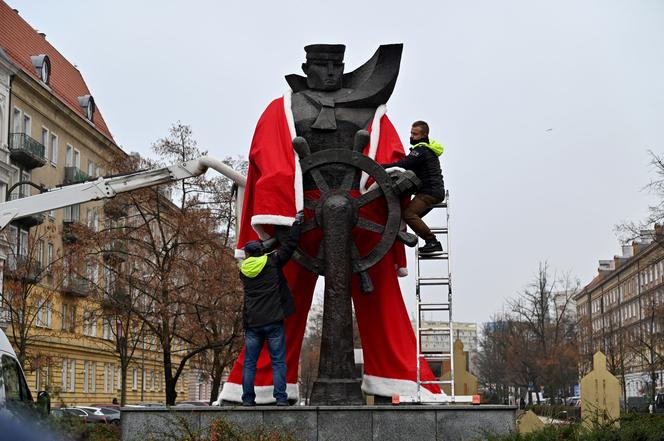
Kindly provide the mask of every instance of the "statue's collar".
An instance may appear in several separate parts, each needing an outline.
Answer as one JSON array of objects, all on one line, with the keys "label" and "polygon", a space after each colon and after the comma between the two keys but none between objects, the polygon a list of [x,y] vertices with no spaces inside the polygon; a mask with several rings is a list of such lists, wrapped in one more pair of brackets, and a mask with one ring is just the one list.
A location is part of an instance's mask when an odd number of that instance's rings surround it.
[{"label": "statue's collar", "polygon": [[343,75],[342,83],[344,87],[340,90],[332,92],[326,92],[310,90],[307,86],[306,77],[294,74],[286,75],[286,80],[294,93],[301,92],[320,109],[318,117],[311,128],[326,130],[336,130],[336,119],[334,115],[334,107],[376,107],[387,102],[393,91],[398,76],[403,45],[398,43],[390,45],[381,45],[370,60],[352,72]]}]

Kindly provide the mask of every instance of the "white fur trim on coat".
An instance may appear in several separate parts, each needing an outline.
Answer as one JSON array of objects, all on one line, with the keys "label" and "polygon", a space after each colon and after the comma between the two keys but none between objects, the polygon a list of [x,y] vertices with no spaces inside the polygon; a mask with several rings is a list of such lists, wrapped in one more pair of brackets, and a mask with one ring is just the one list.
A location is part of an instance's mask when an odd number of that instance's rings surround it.
[{"label": "white fur trim on coat", "polygon": [[[381,377],[369,375],[363,375],[362,390],[367,394],[389,397],[394,395],[407,396],[415,396],[417,393],[417,383],[414,381]],[[421,387],[420,392],[422,397],[429,398],[436,396],[440,396],[440,394],[435,394],[423,387]],[[440,393],[444,396],[444,391]]]},{"label": "white fur trim on coat", "polygon": [[[303,199],[303,180],[301,167],[298,154],[294,149],[295,170],[294,183],[295,199],[296,211],[302,210],[304,206]],[[294,122],[294,117],[291,103],[292,91],[289,89],[284,95],[284,109],[292,141],[297,135]]]},{"label": "white fur trim on coat", "polygon": [[[242,385],[230,382],[226,382],[219,394],[218,399],[211,405],[220,406],[223,401],[242,403]],[[273,385],[268,386],[255,386],[256,399],[254,401],[258,404],[266,404],[275,403],[276,401],[273,395]],[[289,400],[294,400],[299,401],[299,385],[288,383],[286,390]]]},{"label": "white fur trim on coat", "polygon": [[[386,113],[386,105],[382,103],[376,110],[371,127],[370,139],[368,156],[372,159],[375,160],[380,137],[380,122],[382,118]],[[369,177],[367,173],[363,172],[360,181],[360,192],[363,194],[369,190],[365,188]]]},{"label": "white fur trim on coat", "polygon": [[253,228],[256,232],[261,240],[265,240],[270,238],[271,236],[265,232],[262,226],[264,225],[268,225],[291,226],[295,220],[295,217],[290,217],[278,215],[254,215],[251,219],[251,224]]}]

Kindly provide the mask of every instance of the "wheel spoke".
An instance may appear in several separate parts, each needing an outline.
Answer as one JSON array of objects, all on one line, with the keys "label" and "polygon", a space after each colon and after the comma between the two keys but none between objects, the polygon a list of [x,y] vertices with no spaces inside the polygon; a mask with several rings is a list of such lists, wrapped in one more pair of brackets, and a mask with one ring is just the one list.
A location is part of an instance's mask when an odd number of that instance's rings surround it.
[{"label": "wheel spoke", "polygon": [[385,228],[385,226],[372,221],[362,217],[360,217],[357,222],[356,227],[373,232],[377,233],[382,234]]},{"label": "wheel spoke", "polygon": [[315,217],[313,217],[304,221],[302,225],[301,232],[303,233],[311,230],[317,227],[318,225],[317,221]]},{"label": "wheel spoke", "polygon": [[359,207],[366,205],[379,197],[383,195],[383,193],[379,186],[369,191],[358,198],[357,201]]},{"label": "wheel spoke", "polygon": [[357,169],[353,168],[349,168],[346,172],[342,181],[340,185],[340,189],[350,191],[352,188],[357,173]]},{"label": "wheel spoke", "polygon": [[320,170],[316,169],[312,169],[309,173],[310,173],[314,180],[318,189],[319,189],[321,193],[324,193],[329,191],[329,187],[325,179],[321,173]]}]

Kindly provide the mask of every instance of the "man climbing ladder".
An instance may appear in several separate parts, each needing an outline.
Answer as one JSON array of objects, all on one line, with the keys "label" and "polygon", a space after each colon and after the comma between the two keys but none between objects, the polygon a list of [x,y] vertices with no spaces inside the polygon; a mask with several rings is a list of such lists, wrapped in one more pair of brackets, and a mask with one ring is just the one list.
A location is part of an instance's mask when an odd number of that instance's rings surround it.
[{"label": "man climbing ladder", "polygon": [[422,219],[431,209],[435,205],[442,202],[445,196],[444,184],[440,164],[438,157],[443,153],[444,148],[440,143],[429,139],[429,125],[423,121],[417,121],[412,124],[410,140],[411,148],[409,155],[399,161],[382,166],[387,169],[395,167],[413,171],[421,181],[421,185],[414,197],[404,211],[403,218],[408,225],[417,235],[425,240],[425,245],[419,248],[419,255],[436,254],[442,252],[442,246],[430,229]]}]

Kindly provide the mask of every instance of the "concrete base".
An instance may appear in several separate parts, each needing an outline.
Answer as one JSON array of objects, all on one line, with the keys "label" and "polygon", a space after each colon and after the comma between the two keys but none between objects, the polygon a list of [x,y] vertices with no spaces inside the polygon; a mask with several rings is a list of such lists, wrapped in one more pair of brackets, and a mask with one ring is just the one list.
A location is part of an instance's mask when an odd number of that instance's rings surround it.
[{"label": "concrete base", "polygon": [[144,441],[149,434],[155,439],[175,439],[169,434],[182,434],[187,426],[189,431],[207,431],[214,420],[222,418],[245,430],[250,430],[262,425],[293,433],[299,441],[391,441],[406,440],[429,441],[467,441],[485,439],[490,435],[510,433],[516,431],[516,407],[488,405],[478,406],[449,406],[403,405],[395,406],[294,406],[287,408],[272,406],[247,408],[239,407],[217,407],[177,410],[122,408],[122,441]]}]

